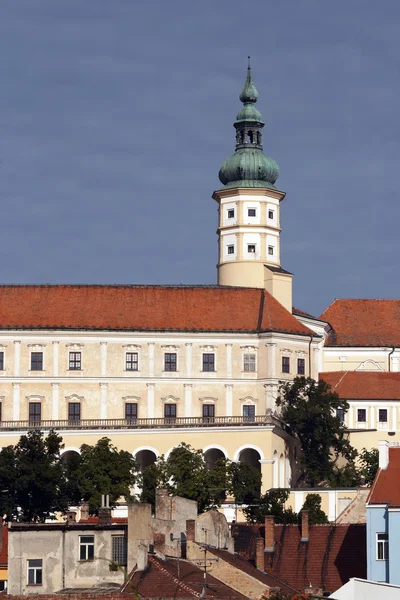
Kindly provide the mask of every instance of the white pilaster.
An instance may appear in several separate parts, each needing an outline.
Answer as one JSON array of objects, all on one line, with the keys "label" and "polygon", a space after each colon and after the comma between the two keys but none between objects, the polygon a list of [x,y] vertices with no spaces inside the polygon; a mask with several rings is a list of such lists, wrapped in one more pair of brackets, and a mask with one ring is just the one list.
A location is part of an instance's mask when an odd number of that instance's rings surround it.
[{"label": "white pilaster", "polygon": [[20,384],[18,383],[13,383],[13,420],[17,422],[20,418]]},{"label": "white pilaster", "polygon": [[100,383],[100,419],[107,419],[107,392],[108,384],[106,383]]},{"label": "white pilaster", "polygon": [[267,377],[271,378],[276,376],[276,344],[272,343],[268,343],[270,344],[266,344],[267,350]]},{"label": "white pilaster", "polygon": [[59,376],[59,342],[57,341],[53,341],[53,374],[54,378]]},{"label": "white pilaster", "polygon": [[52,420],[58,420],[59,418],[59,383],[52,383]]},{"label": "white pilaster", "polygon": [[275,403],[277,395],[277,391],[276,384],[264,384],[265,394],[265,409],[271,409],[273,412],[276,408]]},{"label": "white pilaster", "polygon": [[376,410],[374,406],[371,406],[370,409],[370,428],[375,428],[375,412]]},{"label": "white pilaster", "polygon": [[21,341],[14,341],[14,375],[15,377],[19,377],[20,373],[20,355]]},{"label": "white pilaster", "polygon": [[192,367],[193,369],[192,360],[192,350],[193,346],[192,343],[187,343],[185,344],[186,348],[186,377],[191,379],[192,375]]},{"label": "white pilaster", "polygon": [[294,501],[295,499],[294,506],[294,510],[297,514],[298,513],[300,512],[303,506],[304,502],[304,492],[302,491],[294,491]]},{"label": "white pilaster", "polygon": [[349,426],[348,424],[349,429],[353,429],[354,427],[354,410],[353,406],[350,405],[349,409],[347,415],[348,413],[349,422]]},{"label": "white pilaster", "polygon": [[233,377],[232,376],[232,345],[233,344],[230,343],[226,344],[226,376],[229,378]]},{"label": "white pilaster", "polygon": [[154,377],[154,357],[155,347],[155,343],[151,342],[148,344],[149,350],[149,375],[150,377]]},{"label": "white pilaster", "polygon": [[310,373],[309,376],[315,378],[313,379],[318,379],[319,369],[320,359],[320,355],[321,353],[320,348],[315,348],[313,349],[314,357],[314,373]]},{"label": "white pilaster", "polygon": [[226,392],[226,416],[233,416],[233,385],[231,384],[225,384]]},{"label": "white pilaster", "polygon": [[332,491],[328,491],[328,519],[330,522],[335,521],[337,516],[336,513],[336,491],[334,490],[330,490]]},{"label": "white pilaster", "polygon": [[392,430],[395,431],[397,430],[397,409],[396,405],[392,405]]},{"label": "white pilaster", "polygon": [[184,384],[185,392],[185,417],[191,417],[192,415],[192,388],[193,388],[192,384]]},{"label": "white pilaster", "polygon": [[101,375],[102,377],[106,377],[107,373],[107,342],[102,341],[104,342],[100,342],[101,348]]},{"label": "white pilaster", "polygon": [[[154,418],[155,416],[155,384],[153,383],[148,383],[147,386],[148,391],[147,394],[148,414],[148,418]],[[153,345],[153,351],[154,349],[154,343]]]}]

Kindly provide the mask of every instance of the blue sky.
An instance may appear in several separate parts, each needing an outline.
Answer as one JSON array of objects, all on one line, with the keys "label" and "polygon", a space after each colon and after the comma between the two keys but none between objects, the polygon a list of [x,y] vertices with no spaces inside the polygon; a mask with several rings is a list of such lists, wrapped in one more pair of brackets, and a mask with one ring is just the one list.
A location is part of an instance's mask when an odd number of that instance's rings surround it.
[{"label": "blue sky", "polygon": [[2,252],[0,281],[4,283],[215,283],[217,254],[217,206],[210,196],[218,186],[218,167],[234,150],[233,120],[240,106],[238,96],[244,80],[248,53],[252,56],[253,76],[260,95],[259,106],[265,120],[264,151],[279,163],[281,171],[277,186],[288,194],[282,205],[282,266],[294,273],[294,304],[317,315],[336,297],[400,297],[399,256],[400,88],[399,0],[381,2],[304,0],[272,1],[203,0],[197,3],[180,0],[3,0],[0,5],[0,233]]}]

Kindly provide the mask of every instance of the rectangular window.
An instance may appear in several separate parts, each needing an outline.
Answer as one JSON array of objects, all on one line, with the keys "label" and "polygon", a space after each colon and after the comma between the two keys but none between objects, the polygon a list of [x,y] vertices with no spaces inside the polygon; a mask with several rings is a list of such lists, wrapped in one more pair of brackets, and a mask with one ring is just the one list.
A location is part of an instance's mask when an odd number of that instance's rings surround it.
[{"label": "rectangular window", "polygon": [[79,536],[79,560],[83,561],[92,560],[94,559],[94,537],[92,534],[87,536]]},{"label": "rectangular window", "polygon": [[256,209],[254,208],[249,208],[248,211],[248,217],[256,217]]},{"label": "rectangular window", "polygon": [[127,352],[126,355],[126,367],[125,367],[127,371],[138,371],[138,353],[136,352]]},{"label": "rectangular window", "polygon": [[41,421],[41,403],[39,402],[30,402],[29,405],[29,419],[30,423],[37,423]]},{"label": "rectangular window", "polygon": [[365,423],[366,421],[366,409],[357,409],[357,421],[361,423]]},{"label": "rectangular window", "polygon": [[274,253],[274,247],[272,246],[268,246],[268,255],[273,255]]},{"label": "rectangular window", "polygon": [[227,253],[230,254],[234,254],[234,245],[228,245],[227,248]]},{"label": "rectangular window", "polygon": [[138,412],[137,410],[138,406],[137,403],[126,403],[125,406],[125,418],[128,424],[135,424],[137,420],[137,416]]},{"label": "rectangular window", "polygon": [[268,213],[268,218],[270,219],[274,219],[274,212],[273,210],[269,210]]},{"label": "rectangular window", "polygon": [[256,357],[255,353],[244,353],[243,371],[248,372],[255,372],[256,370]]},{"label": "rectangular window", "polygon": [[68,420],[71,422],[79,422],[81,418],[81,406],[79,402],[70,402],[68,405]]},{"label": "rectangular window", "polygon": [[4,369],[4,351],[1,351],[0,354],[0,371],[3,371]]},{"label": "rectangular window", "polygon": [[34,371],[42,371],[43,369],[43,352],[32,352],[31,355],[31,370]]},{"label": "rectangular window", "polygon": [[388,534],[384,533],[376,533],[376,560],[388,560],[389,548]]},{"label": "rectangular window", "polygon": [[212,422],[214,421],[215,413],[215,406],[212,404],[203,404],[203,422]]},{"label": "rectangular window", "polygon": [[112,535],[112,563],[122,566],[127,566],[127,537],[123,535]]},{"label": "rectangular window", "polygon": [[202,364],[202,370],[208,372],[214,372],[215,370],[215,354],[213,353],[203,353]]},{"label": "rectangular window", "polygon": [[297,361],[297,374],[300,375],[304,375],[305,373],[305,359],[303,358],[298,358]]},{"label": "rectangular window", "polygon": [[176,418],[176,404],[165,404],[164,409],[164,413],[165,421],[168,423],[174,423]]},{"label": "rectangular window", "polygon": [[234,209],[228,209],[227,214],[227,215],[229,219],[234,218]]},{"label": "rectangular window", "polygon": [[382,423],[387,423],[388,419],[388,413],[387,409],[379,409],[378,418],[379,422]]},{"label": "rectangular window", "polygon": [[175,353],[165,353],[164,362],[164,370],[167,371],[177,371],[177,354]]},{"label": "rectangular window", "polygon": [[256,248],[255,244],[248,244],[248,253],[255,254],[256,250]]},{"label": "rectangular window", "polygon": [[244,405],[243,408],[243,413],[244,421],[247,422],[254,422],[255,420],[255,406],[253,405]]},{"label": "rectangular window", "polygon": [[345,421],[345,411],[343,408],[339,408],[337,409],[336,410],[336,416],[340,421],[342,423],[346,422]]},{"label": "rectangular window", "polygon": [[42,559],[27,559],[27,581],[28,585],[42,585],[43,574]]},{"label": "rectangular window", "polygon": [[290,357],[282,357],[282,373],[290,373]]},{"label": "rectangular window", "polygon": [[70,352],[69,355],[69,370],[81,370],[81,352]]}]

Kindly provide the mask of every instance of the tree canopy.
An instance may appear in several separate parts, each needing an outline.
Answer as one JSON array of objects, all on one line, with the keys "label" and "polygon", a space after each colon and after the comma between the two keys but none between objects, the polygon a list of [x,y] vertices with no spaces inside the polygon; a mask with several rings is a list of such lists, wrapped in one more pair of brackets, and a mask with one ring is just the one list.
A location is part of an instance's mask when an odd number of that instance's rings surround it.
[{"label": "tree canopy", "polygon": [[294,512],[292,508],[285,508],[285,502],[289,499],[290,492],[285,489],[273,489],[268,491],[246,508],[242,509],[248,521],[254,523],[263,523],[266,516],[274,516],[275,522],[279,524],[298,524],[301,520],[301,513],[306,510],[309,514],[309,524],[324,524],[329,522],[326,514],[321,508],[321,495],[313,493],[308,494],[301,510],[299,513]]}]

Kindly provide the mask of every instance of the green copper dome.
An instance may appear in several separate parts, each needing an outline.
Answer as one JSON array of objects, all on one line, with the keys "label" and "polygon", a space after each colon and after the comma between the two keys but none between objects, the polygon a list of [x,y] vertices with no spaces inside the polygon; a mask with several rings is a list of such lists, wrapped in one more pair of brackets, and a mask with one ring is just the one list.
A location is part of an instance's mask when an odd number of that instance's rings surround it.
[{"label": "green copper dome", "polygon": [[249,61],[246,80],[239,97],[244,105],[238,114],[234,125],[236,132],[236,149],[234,154],[224,162],[219,172],[219,179],[225,188],[243,187],[252,188],[270,188],[274,189],[274,185],[279,175],[279,167],[273,159],[264,155],[262,144],[262,129],[264,125],[261,114],[254,105],[258,99],[258,92],[252,80],[250,63]]}]

